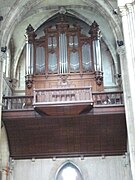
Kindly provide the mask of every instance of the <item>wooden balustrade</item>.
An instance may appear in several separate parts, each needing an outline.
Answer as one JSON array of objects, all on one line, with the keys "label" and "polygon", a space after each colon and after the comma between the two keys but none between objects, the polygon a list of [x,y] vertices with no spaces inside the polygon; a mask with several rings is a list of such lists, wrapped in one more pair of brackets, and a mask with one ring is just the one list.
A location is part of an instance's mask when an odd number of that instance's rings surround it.
[{"label": "wooden balustrade", "polygon": [[123,93],[122,91],[112,92],[93,92],[92,94],[91,87],[80,87],[78,88],[65,88],[59,89],[61,88],[47,89],[35,89],[34,92],[34,96],[4,96],[3,99],[3,110],[19,109],[23,109],[32,108],[33,106],[33,104],[46,104],[44,105],[51,104],[62,104],[78,102],[78,103],[83,102],[94,102],[94,106],[105,106],[122,105],[124,104],[123,97]]},{"label": "wooden balustrade", "polygon": [[21,109],[32,108],[33,100],[33,96],[4,96],[3,99],[3,110],[17,109]]},{"label": "wooden balustrade", "polygon": [[77,88],[76,87],[72,88],[57,88],[51,89],[53,88],[43,89],[34,89],[34,104],[39,103],[43,103],[47,104],[58,103],[72,102],[93,101],[92,98],[92,94],[91,87],[81,87]]},{"label": "wooden balustrade", "polygon": [[117,105],[124,104],[123,93],[122,91],[118,91],[114,92],[93,92],[92,95],[94,103],[94,105],[100,105],[98,106],[105,105]]}]

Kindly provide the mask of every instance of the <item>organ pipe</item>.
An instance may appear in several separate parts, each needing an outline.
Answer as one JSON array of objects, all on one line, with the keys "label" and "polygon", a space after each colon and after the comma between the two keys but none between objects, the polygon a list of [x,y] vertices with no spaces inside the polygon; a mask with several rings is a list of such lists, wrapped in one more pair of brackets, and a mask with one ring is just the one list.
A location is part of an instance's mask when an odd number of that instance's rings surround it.
[{"label": "organ pipe", "polygon": [[101,85],[103,80],[102,64],[101,53],[100,41],[101,39],[101,32],[99,28],[99,25],[94,21],[90,27],[90,31],[89,32],[92,38],[93,50],[93,55],[94,61],[95,73],[98,86],[99,85]]},{"label": "organ pipe", "polygon": [[33,43],[36,36],[34,30],[34,29],[29,23],[29,25],[26,30],[26,36],[25,34],[26,40],[26,69],[25,67],[26,71],[26,84],[28,88],[31,88],[32,84],[33,67],[34,66],[33,63],[34,59],[33,52]]},{"label": "organ pipe", "polygon": [[67,43],[66,34],[65,33],[61,33],[59,36],[59,50],[60,64],[60,74],[68,73],[67,72],[67,66],[68,62],[67,53]]},{"label": "organ pipe", "polygon": [[29,25],[26,30],[26,75],[32,75],[33,73],[33,41],[35,37],[35,34],[34,29],[29,23]]}]

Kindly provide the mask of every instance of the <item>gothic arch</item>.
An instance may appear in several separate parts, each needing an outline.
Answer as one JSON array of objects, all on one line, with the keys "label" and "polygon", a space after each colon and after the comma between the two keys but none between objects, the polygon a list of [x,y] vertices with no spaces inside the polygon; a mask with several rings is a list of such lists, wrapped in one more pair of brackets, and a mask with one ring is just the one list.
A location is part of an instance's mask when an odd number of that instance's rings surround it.
[{"label": "gothic arch", "polygon": [[[22,4],[20,1],[15,3],[13,9],[12,7],[9,13],[9,14],[3,22],[3,24],[1,32],[2,32],[1,37],[1,46],[8,46],[8,44],[16,26],[23,20],[24,20],[24,16],[26,19],[28,14],[31,15],[34,13],[36,13],[48,10],[49,16],[44,18],[37,22],[34,26],[35,29],[39,27],[43,22],[46,19],[51,15],[51,16],[58,12],[60,10],[60,6],[59,5],[55,6],[49,6],[49,5],[45,7],[36,8],[40,2],[40,0],[37,0],[33,2],[28,1],[26,4]],[[122,34],[120,30],[120,26],[117,19],[112,16],[114,15],[111,14],[109,5],[105,7],[102,6],[102,3],[96,1],[95,3],[93,2],[87,2],[87,0],[85,0],[87,6],[74,4],[75,5],[66,5],[63,7],[67,8],[67,11],[72,14],[77,13],[77,9],[85,9],[85,11],[83,15],[80,14],[82,13],[78,13],[80,19],[87,21],[85,22],[90,22],[90,21],[85,15],[89,12],[91,12],[96,9],[100,10],[101,15],[103,16],[106,21],[110,22],[110,26],[112,30],[112,31],[116,41],[118,37],[122,39]],[[104,39],[104,40],[109,48],[113,57],[115,65],[116,67],[117,65],[117,54],[114,46],[106,39]],[[21,52],[22,48],[21,50],[18,50],[16,56],[15,54],[14,71],[13,76],[15,76],[18,62]],[[20,44],[23,45],[20,47],[23,47],[24,43],[24,41]],[[31,13],[32,14],[28,13],[31,8]]]},{"label": "gothic arch", "polygon": [[80,170],[73,162],[69,161],[66,162],[60,166],[56,173],[55,178],[55,180],[69,180],[67,179],[76,180],[83,180],[83,178],[82,174]]}]

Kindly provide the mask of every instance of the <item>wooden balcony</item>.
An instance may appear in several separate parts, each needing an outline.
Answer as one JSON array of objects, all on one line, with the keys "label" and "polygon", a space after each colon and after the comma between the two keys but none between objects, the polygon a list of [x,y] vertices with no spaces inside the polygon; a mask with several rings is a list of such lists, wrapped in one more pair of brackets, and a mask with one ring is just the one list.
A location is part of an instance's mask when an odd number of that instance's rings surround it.
[{"label": "wooden balcony", "polygon": [[3,99],[3,111],[19,110],[32,109],[34,108],[38,113],[46,115],[77,115],[82,113],[86,113],[90,112],[93,108],[93,107],[100,108],[118,107],[124,106],[123,95],[122,91],[112,92],[92,92],[91,87],[80,87],[78,88],[62,88],[64,89],[59,88],[49,89],[51,88],[45,89],[34,89],[33,96],[4,96]]},{"label": "wooden balcony", "polygon": [[[9,136],[10,152],[10,156],[17,159],[21,158],[44,157],[57,157],[78,156],[83,155],[83,156],[106,155],[117,155],[124,154],[127,150],[127,144],[126,137],[127,139],[125,113],[124,109],[123,94],[121,91],[117,92],[94,92],[92,93],[90,88],[68,89],[43,89],[34,91],[34,96],[21,96],[3,97],[3,107],[2,118]],[[84,108],[85,104],[90,108],[76,115],[71,113],[74,106],[74,112],[79,112],[76,108],[80,109],[81,104]],[[66,113],[66,117],[61,113],[59,109],[63,110],[63,106]],[[51,112],[50,116],[45,115],[45,113],[50,111]],[[59,115],[53,116],[57,111]],[[68,111],[69,108],[70,104],[72,108]],[[52,110],[54,107],[54,113]],[[37,112],[41,110],[43,112]]]},{"label": "wooden balcony", "polygon": [[80,114],[84,112],[88,112],[92,109],[93,105],[92,94],[91,87],[81,87],[77,88],[76,87],[72,88],[63,88],[45,89],[40,89],[34,90],[34,98],[33,105],[36,111],[40,113],[41,115],[42,113],[44,114],[56,116],[59,115],[76,115]]}]

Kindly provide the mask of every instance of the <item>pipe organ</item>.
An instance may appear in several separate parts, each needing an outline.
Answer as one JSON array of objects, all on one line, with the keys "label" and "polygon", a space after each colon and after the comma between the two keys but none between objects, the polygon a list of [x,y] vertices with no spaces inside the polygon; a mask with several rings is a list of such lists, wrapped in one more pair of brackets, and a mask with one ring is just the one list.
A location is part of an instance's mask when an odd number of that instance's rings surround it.
[{"label": "pipe organ", "polygon": [[84,33],[85,29],[78,23],[73,23],[67,20],[67,15],[60,14],[55,21],[51,20],[43,25],[42,30],[44,33],[44,35],[39,35],[38,31],[34,31],[34,29],[30,24],[26,30],[26,94],[31,95],[33,88],[39,89],[40,88],[48,88],[72,87],[92,86],[94,91],[103,91],[103,82],[102,63],[100,45],[100,30],[98,24],[94,21],[89,28],[89,32]]},{"label": "pipe organ", "polygon": [[45,22],[35,31],[33,27],[29,25],[26,30],[26,44],[25,48],[26,54],[26,96],[11,96],[3,97],[3,111],[2,118],[8,134],[10,149],[10,156],[17,159],[28,158],[45,158],[60,157],[110,155],[123,155],[127,150],[126,124],[123,101],[123,93],[120,91],[111,92],[111,90],[104,92],[101,51],[100,48],[101,38],[99,26],[95,20],[90,26],[67,13],[65,14],[57,14]]}]

